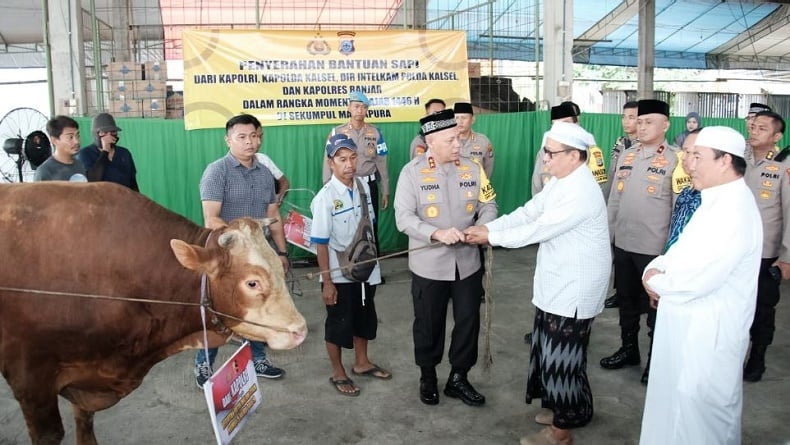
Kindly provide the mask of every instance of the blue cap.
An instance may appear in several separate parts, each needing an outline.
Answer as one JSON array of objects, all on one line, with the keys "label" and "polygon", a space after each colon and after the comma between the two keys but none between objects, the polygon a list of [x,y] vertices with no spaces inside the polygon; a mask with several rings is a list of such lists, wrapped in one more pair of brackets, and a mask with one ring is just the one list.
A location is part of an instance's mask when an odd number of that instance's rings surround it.
[{"label": "blue cap", "polygon": [[336,153],[336,152],[342,148],[346,148],[355,152],[357,151],[357,147],[354,141],[346,135],[341,133],[331,136],[325,147],[326,151],[328,157],[333,157]]},{"label": "blue cap", "polygon": [[366,95],[362,92],[360,91],[352,91],[349,95],[349,101],[355,101],[363,103],[365,106],[369,106],[370,102]]}]

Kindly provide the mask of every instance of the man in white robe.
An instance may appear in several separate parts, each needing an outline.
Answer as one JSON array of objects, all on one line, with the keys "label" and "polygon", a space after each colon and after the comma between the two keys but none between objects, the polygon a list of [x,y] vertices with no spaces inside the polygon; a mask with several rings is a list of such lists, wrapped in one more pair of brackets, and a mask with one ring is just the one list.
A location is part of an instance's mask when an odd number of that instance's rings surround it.
[{"label": "man in white robe", "polygon": [[665,253],[648,264],[643,275],[643,282],[652,302],[658,309],[651,367],[643,417],[640,444],[683,445],[732,445],[741,443],[742,385],[742,366],[749,342],[749,330],[755,309],[758,272],[762,248],[762,223],[753,195],[743,180],[745,140],[736,130],[725,127],[706,127],[700,132],[692,152],[689,171],[694,187],[702,192],[701,203],[675,244]]}]

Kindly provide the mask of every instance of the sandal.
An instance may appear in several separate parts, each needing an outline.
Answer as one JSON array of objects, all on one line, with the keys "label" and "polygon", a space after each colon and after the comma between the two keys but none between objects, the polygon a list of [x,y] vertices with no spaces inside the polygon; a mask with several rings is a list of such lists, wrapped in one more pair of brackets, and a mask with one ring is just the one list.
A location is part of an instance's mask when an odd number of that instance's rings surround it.
[{"label": "sandal", "polygon": [[388,380],[392,378],[392,373],[382,368],[375,364],[372,364],[372,366],[369,370],[359,372],[352,368],[352,372],[354,375],[371,377],[383,380]]},{"label": "sandal", "polygon": [[[330,384],[335,387],[335,388],[340,394],[351,397],[357,397],[360,393],[360,388],[356,387],[351,379],[345,379],[335,380],[332,376],[329,379]],[[345,391],[340,388],[344,386],[350,386],[354,389],[351,391]]]}]

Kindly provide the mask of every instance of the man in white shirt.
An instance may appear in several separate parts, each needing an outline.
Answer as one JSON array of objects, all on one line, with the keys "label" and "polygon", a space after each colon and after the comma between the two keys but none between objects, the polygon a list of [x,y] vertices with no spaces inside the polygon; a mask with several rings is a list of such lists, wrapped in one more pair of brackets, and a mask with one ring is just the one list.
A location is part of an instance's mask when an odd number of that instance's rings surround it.
[{"label": "man in white shirt", "polygon": [[514,248],[539,243],[532,301],[536,307],[527,384],[527,404],[534,398],[541,398],[544,410],[535,417],[536,422],[549,426],[533,436],[522,438],[521,445],[572,443],[570,429],[585,426],[593,417],[593,400],[586,372],[586,350],[594,317],[601,312],[609,282],[611,258],[606,207],[603,196],[587,164],[587,132],[574,123],[558,122],[544,135],[543,156],[552,176],[544,188],[522,207],[483,226],[472,226],[465,230],[466,242]]},{"label": "man in white shirt", "polygon": [[699,132],[688,169],[694,187],[701,191],[701,203],[676,241],[667,252],[651,261],[643,272],[643,283],[653,306],[658,308],[651,366],[640,439],[640,445],[707,444],[741,444],[742,384],[743,362],[749,342],[749,330],[754,314],[763,240],[761,218],[753,195],[743,178],[746,167],[744,158],[745,140],[739,133],[728,127],[705,127]]},{"label": "man in white shirt", "polygon": [[[378,262],[366,282],[354,282],[343,275],[339,268],[338,254],[346,249],[353,242],[357,228],[364,217],[373,218],[372,201],[367,183],[355,180],[357,160],[357,146],[351,138],[342,133],[332,136],[326,146],[327,162],[332,172],[331,178],[316,195],[311,204],[313,219],[311,231],[311,241],[316,245],[318,262],[321,273],[322,300],[326,306],[325,338],[327,350],[333,370],[329,382],[340,394],[353,397],[359,395],[361,389],[348,377],[342,362],[342,348],[355,349],[355,361],[351,371],[356,375],[388,380],[392,373],[372,363],[367,356],[368,341],[376,338],[377,328],[377,317],[374,300],[377,285],[381,280]],[[364,211],[362,206],[369,208]]]}]

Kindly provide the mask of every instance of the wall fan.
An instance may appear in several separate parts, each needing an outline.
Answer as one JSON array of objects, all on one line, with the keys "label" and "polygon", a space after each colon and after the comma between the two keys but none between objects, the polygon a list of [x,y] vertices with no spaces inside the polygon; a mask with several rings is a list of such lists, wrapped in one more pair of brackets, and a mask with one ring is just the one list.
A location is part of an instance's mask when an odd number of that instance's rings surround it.
[{"label": "wall fan", "polygon": [[0,153],[0,182],[32,182],[35,169],[51,155],[51,148],[49,139],[44,131],[48,120],[44,114],[33,108],[22,107],[11,110],[0,119],[0,139],[3,145],[3,149]]}]

